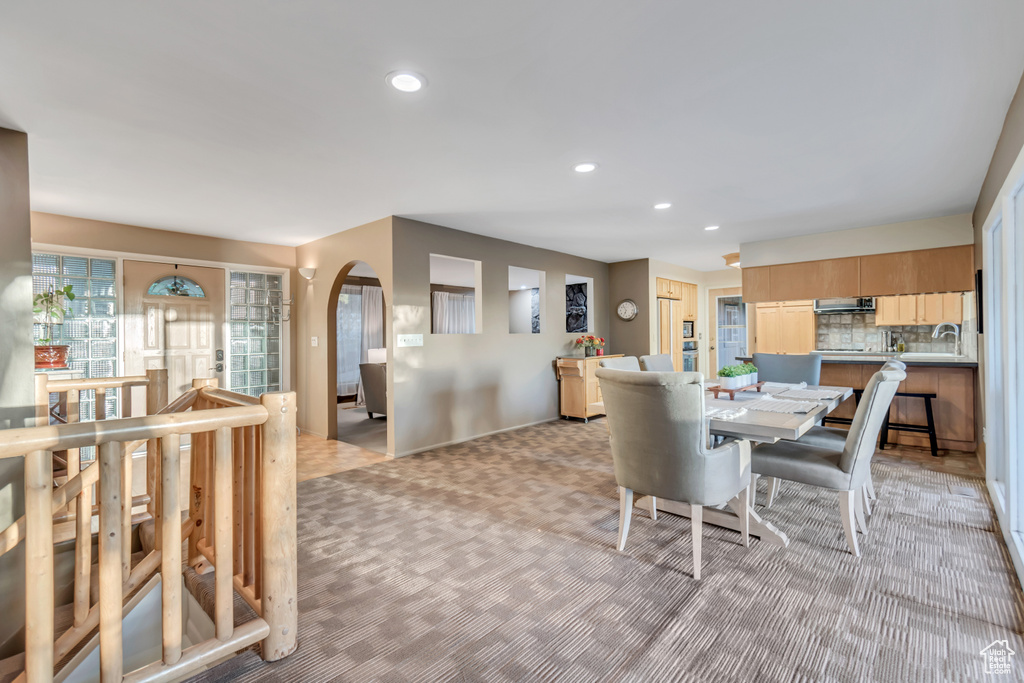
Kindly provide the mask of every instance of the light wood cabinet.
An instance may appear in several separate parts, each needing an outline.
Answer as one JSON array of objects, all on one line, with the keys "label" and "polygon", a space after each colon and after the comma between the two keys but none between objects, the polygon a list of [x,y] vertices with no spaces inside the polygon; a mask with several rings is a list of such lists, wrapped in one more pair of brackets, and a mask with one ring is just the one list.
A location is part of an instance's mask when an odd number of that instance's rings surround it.
[{"label": "light wood cabinet", "polygon": [[682,305],[682,315],[685,320],[695,321],[698,316],[698,285],[689,283],[678,283],[681,285]]},{"label": "light wood cabinet", "polygon": [[962,294],[958,292],[951,293],[890,296],[875,298],[876,308],[875,322],[876,326],[936,325],[942,322],[952,322],[960,324],[963,318]]},{"label": "light wood cabinet", "polygon": [[814,350],[816,345],[816,322],[813,307],[813,301],[790,301],[758,304],[755,308],[755,348],[757,352],[781,354],[806,354]]},{"label": "light wood cabinet", "polygon": [[742,297],[744,302],[766,302],[772,300],[771,291],[770,266],[762,266],[760,267],[746,267],[741,269],[742,281]]},{"label": "light wood cabinet", "polygon": [[776,265],[770,266],[770,285],[771,299],[777,301],[788,301],[819,298],[856,297],[859,292],[859,258],[853,257]]},{"label": "light wood cabinet", "polygon": [[[683,339],[684,305],[683,301],[661,299],[659,303],[659,353],[671,355],[675,371],[681,371],[683,367],[683,352],[682,343]],[[673,347],[673,339],[677,341]]]},{"label": "light wood cabinet", "polygon": [[743,300],[749,303],[815,298],[884,296],[941,292],[964,292],[974,290],[974,259],[973,244],[951,247],[910,251],[743,268]]},{"label": "light wood cabinet", "polygon": [[603,397],[595,374],[601,359],[622,357],[623,353],[611,355],[586,357],[561,357],[556,359],[556,374],[560,384],[560,414],[564,417],[575,417],[587,420],[593,416],[604,414]]},{"label": "light wood cabinet", "polygon": [[[938,397],[932,401],[939,448],[971,452],[976,449],[974,368],[911,366],[907,368],[907,377],[898,388],[898,392],[935,393]],[[843,364],[823,362],[821,373],[821,384],[827,386],[848,386],[862,390],[873,375],[882,365],[862,364]],[[895,397],[890,410],[890,421],[895,422],[926,425],[924,401],[919,398]],[[889,431],[889,442],[928,448],[928,435],[907,432]],[[830,416],[852,418],[857,405],[853,397],[843,402]]]},{"label": "light wood cabinet", "polygon": [[[688,284],[660,277],[656,279],[657,297],[675,300],[683,300],[685,288]],[[696,285],[691,286],[696,287]]]}]

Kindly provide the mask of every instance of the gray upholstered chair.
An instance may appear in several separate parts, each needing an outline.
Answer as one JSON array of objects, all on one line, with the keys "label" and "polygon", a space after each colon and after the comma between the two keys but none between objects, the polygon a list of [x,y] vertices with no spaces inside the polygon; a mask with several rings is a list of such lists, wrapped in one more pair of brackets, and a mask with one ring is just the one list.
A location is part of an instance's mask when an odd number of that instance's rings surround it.
[{"label": "gray upholstered chair", "polygon": [[642,369],[636,356],[624,356],[622,357],[601,359],[599,362],[600,367],[621,370],[634,371],[638,372]]},{"label": "gray upholstered chair", "polygon": [[675,368],[670,354],[660,354],[656,355],[645,355],[640,357],[640,362],[641,366],[644,371],[664,372],[674,372]]},{"label": "gray upholstered chair", "polygon": [[363,386],[364,397],[366,408],[369,418],[373,418],[375,413],[385,415],[387,414],[386,373],[386,364],[364,363],[359,365],[360,373]]},{"label": "gray upholstered chair", "polygon": [[650,513],[656,521],[657,498],[690,504],[695,579],[699,579],[701,566],[701,529],[704,506],[728,504],[739,517],[744,546],[749,546],[749,519],[748,488],[750,481],[750,446],[748,441],[732,441],[713,449],[707,448],[703,377],[700,373],[678,372],[636,372],[599,368],[596,374],[601,383],[610,430],[614,471],[620,494],[619,551],[624,547],[630,524],[634,493],[650,496]]},{"label": "gray upholstered chair", "polygon": [[[839,449],[843,448],[849,434],[849,430],[832,427],[822,426],[814,426],[798,440],[801,444]],[[873,485],[870,469],[864,487],[864,505],[866,514],[871,515],[870,500],[877,500]],[[894,370],[905,371],[907,366],[901,361],[890,359],[882,366],[881,370]],[[769,508],[775,496],[770,490],[768,498]]]},{"label": "gray upholstered chair", "polygon": [[821,361],[821,355],[816,353],[801,355],[753,353],[753,364],[758,368],[758,380],[762,381],[786,383],[795,383],[806,382],[808,386],[820,385]]},{"label": "gray upholstered chair", "polygon": [[752,452],[752,471],[758,475],[813,485],[837,491],[839,495],[840,510],[847,541],[852,554],[860,556],[856,527],[867,534],[863,505],[863,489],[870,473],[870,463],[875,451],[876,440],[899,384],[907,376],[901,369],[882,369],[873,375],[865,389],[848,434],[842,445],[817,446],[789,441],[758,445]]}]

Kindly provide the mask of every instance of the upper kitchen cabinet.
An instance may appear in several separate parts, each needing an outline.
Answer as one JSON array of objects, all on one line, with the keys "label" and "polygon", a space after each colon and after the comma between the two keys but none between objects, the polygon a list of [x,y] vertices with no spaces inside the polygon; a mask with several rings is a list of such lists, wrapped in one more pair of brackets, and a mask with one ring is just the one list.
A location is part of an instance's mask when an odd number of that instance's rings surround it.
[{"label": "upper kitchen cabinet", "polygon": [[888,295],[971,291],[974,287],[974,258],[972,245],[960,246],[865,256],[860,257],[860,296],[884,296]]},{"label": "upper kitchen cabinet", "polygon": [[657,277],[656,281],[657,297],[675,300],[679,300],[683,299],[684,283],[665,278]]},{"label": "upper kitchen cabinet", "polygon": [[690,283],[682,283],[682,302],[684,319],[692,321],[698,319],[698,310],[699,290],[698,285]]},{"label": "upper kitchen cabinet", "polygon": [[859,296],[860,267],[858,257],[854,257],[775,265],[770,266],[770,299],[776,301],[788,301],[804,299],[854,297]]},{"label": "upper kitchen cabinet", "polygon": [[771,301],[770,276],[770,266],[763,266],[759,267],[747,267],[741,269],[742,279],[742,298],[745,303],[756,302]]}]

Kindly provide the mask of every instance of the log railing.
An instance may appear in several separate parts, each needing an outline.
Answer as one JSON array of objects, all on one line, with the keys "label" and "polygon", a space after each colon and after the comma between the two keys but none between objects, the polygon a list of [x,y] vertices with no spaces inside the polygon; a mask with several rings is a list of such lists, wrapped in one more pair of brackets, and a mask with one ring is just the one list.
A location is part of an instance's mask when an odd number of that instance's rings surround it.
[{"label": "log railing", "polygon": [[[154,415],[0,431],[0,458],[25,456],[25,517],[0,533],[0,554],[24,539],[26,544],[26,669],[20,680],[53,681],[54,666],[98,627],[102,682],[178,680],[259,640],[264,660],[273,661],[289,655],[296,647],[297,609],[296,548],[295,393],[270,393],[256,399],[217,389],[216,380],[195,380],[193,388]],[[95,484],[98,488],[99,542],[98,560],[99,602],[90,604],[91,530],[75,521],[76,559],[73,626],[54,640],[54,544],[61,536],[60,510]],[[162,649],[162,659],[127,674],[123,670],[121,622],[125,600],[159,570],[162,575]],[[155,521],[155,547],[142,561],[131,567],[131,526],[125,527],[125,460],[145,441],[155,465],[147,486]],[[187,539],[188,563],[201,573],[214,570],[214,638],[182,649],[182,544]],[[79,471],[54,490],[52,451],[98,447],[98,462]],[[233,595],[236,591],[259,616],[236,628],[233,616]],[[190,482],[181,481],[181,436],[191,435]],[[182,523],[181,492],[190,485],[187,519]]]}]

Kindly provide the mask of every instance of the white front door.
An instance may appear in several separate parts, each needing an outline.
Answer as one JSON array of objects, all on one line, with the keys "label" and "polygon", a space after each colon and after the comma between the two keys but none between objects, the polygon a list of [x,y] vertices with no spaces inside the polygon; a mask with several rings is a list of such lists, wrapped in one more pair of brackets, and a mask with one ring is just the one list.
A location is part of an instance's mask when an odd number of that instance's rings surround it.
[{"label": "white front door", "polygon": [[[225,273],[223,269],[125,260],[124,265],[125,305],[125,368],[128,375],[144,374],[147,369],[164,368],[168,370],[168,399],[172,400],[189,389],[193,379],[214,377],[223,380],[223,359],[224,287]],[[151,291],[151,287],[165,278],[171,278],[173,291],[190,291],[191,296],[162,294]],[[144,414],[145,407],[133,405],[133,415]],[[157,290],[166,292],[168,288],[157,285]]]}]

